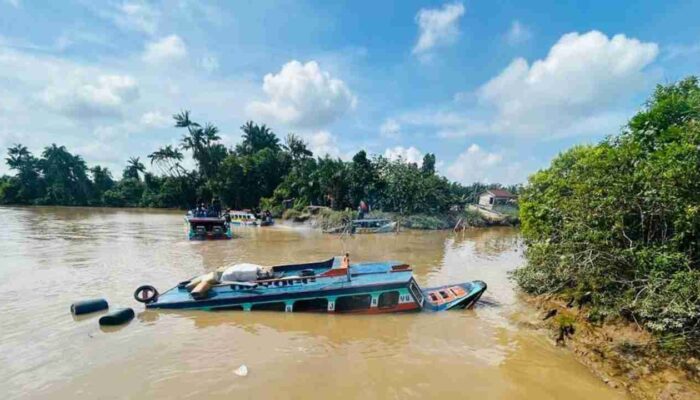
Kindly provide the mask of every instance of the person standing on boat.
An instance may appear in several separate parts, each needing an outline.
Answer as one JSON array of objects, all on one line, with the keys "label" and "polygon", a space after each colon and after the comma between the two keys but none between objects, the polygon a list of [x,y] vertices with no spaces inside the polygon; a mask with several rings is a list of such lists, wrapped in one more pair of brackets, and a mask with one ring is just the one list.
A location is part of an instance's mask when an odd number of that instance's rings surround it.
[{"label": "person standing on boat", "polygon": [[219,217],[221,216],[221,202],[218,197],[214,197],[214,198],[212,201],[212,205],[213,213],[217,214],[214,216]]},{"label": "person standing on boat", "polygon": [[351,280],[350,265],[350,260],[349,253],[345,253],[345,256],[344,256],[340,267],[346,269],[346,274],[349,282]]}]

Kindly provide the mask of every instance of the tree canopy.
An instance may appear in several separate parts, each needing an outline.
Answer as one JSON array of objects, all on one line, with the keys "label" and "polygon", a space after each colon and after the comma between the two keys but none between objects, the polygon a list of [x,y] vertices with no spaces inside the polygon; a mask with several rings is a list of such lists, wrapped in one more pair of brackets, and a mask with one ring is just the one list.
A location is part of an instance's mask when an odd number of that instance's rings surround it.
[{"label": "tree canopy", "polygon": [[559,155],[548,168],[532,175],[520,198],[522,232],[528,243],[526,266],[516,272],[515,278],[526,291],[533,293],[555,293],[576,298],[591,292],[593,307],[589,317],[593,320],[618,317],[634,320],[659,335],[662,345],[669,349],[698,349],[700,344],[700,191],[700,89],[697,78],[692,77],[677,83],[658,87],[641,111],[633,116],[622,133],[593,146],[577,146]]},{"label": "tree canopy", "polygon": [[[71,154],[64,146],[49,145],[37,159],[26,147],[19,144],[8,148],[6,163],[16,174],[0,179],[0,203],[11,204],[99,205],[112,206],[170,207],[189,208],[201,201],[207,202],[217,197],[226,205],[233,208],[266,208],[280,214],[284,203],[299,208],[312,205],[328,206],[335,209],[356,208],[361,201],[366,201],[372,208],[403,213],[442,213],[453,207],[475,202],[479,193],[488,187],[501,187],[497,184],[464,186],[437,175],[435,169],[436,159],[434,154],[426,154],[421,167],[403,160],[389,160],[380,156],[371,157],[362,149],[349,162],[327,156],[317,158],[300,136],[288,133],[283,144],[268,126],[249,121],[241,126],[242,140],[235,148],[226,148],[221,141],[218,128],[212,124],[195,122],[189,110],[173,115],[174,127],[185,131],[178,145],[167,145],[150,152],[147,164],[138,157],[129,157],[119,180],[115,180],[108,169],[98,165],[89,168],[80,156]],[[188,171],[183,165],[186,155],[191,156],[196,167]],[[152,166],[153,172],[149,171],[145,164]]]}]

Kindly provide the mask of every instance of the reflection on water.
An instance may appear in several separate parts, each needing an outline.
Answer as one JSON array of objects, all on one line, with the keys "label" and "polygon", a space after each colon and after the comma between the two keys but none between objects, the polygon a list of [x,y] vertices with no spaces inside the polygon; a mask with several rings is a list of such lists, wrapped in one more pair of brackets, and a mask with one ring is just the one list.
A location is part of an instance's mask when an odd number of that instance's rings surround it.
[{"label": "reflection on water", "polygon": [[[565,352],[537,333],[518,328],[517,320],[532,317],[532,311],[518,302],[506,273],[521,263],[522,246],[516,229],[487,229],[462,232],[405,232],[398,234],[362,235],[346,238],[285,226],[269,228],[236,228],[234,241],[192,242],[185,240],[182,216],[179,212],[73,208],[0,208],[0,255],[0,301],[3,311],[0,323],[0,392],[13,397],[70,398],[176,397],[315,398],[384,398],[437,397],[532,398],[623,398],[623,394],[609,389]],[[150,282],[162,291],[185,278],[237,261],[272,264],[321,260],[349,251],[353,261],[400,260],[411,264],[420,285],[435,285],[481,278],[490,285],[479,307],[473,310],[439,313],[413,313],[375,316],[277,313],[146,311],[130,297],[137,286]],[[138,317],[127,326],[100,330],[96,316],[72,318],[68,306],[74,300],[105,296],[112,306],[132,306]],[[250,375],[241,378],[232,372],[242,364],[248,365]]]}]

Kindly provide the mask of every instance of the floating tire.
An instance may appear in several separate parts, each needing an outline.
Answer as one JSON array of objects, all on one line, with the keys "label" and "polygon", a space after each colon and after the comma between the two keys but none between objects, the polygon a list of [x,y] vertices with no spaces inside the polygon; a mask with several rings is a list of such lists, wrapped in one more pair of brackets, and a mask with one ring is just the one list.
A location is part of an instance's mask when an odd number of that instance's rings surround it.
[{"label": "floating tire", "polygon": [[150,303],[154,301],[158,298],[159,294],[156,288],[150,285],[142,285],[135,290],[134,295],[134,299],[139,302],[144,303]]},{"label": "floating tire", "polygon": [[90,299],[76,302],[71,305],[70,310],[73,315],[80,315],[94,312],[102,310],[108,309],[108,302],[104,299]]},{"label": "floating tire", "polygon": [[99,324],[102,326],[111,326],[120,325],[128,322],[134,318],[135,314],[132,308],[124,308],[109,313],[103,316],[99,320]]}]

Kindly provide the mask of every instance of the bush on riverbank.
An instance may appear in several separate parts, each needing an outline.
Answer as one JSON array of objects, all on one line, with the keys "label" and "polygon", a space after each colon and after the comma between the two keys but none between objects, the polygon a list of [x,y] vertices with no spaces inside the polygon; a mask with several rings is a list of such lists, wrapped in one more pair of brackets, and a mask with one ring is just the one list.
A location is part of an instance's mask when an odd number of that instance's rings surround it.
[{"label": "bush on riverbank", "polygon": [[559,155],[548,168],[532,175],[519,200],[523,235],[527,242],[527,265],[515,271],[514,277],[522,289],[531,294],[551,294],[582,299],[590,303],[590,318],[601,320],[620,317],[639,323],[657,336],[661,347],[671,352],[700,354],[700,190],[700,90],[697,79],[690,78],[675,84],[658,87],[644,109],[632,118],[621,135],[609,138],[594,146],[578,146]]}]

